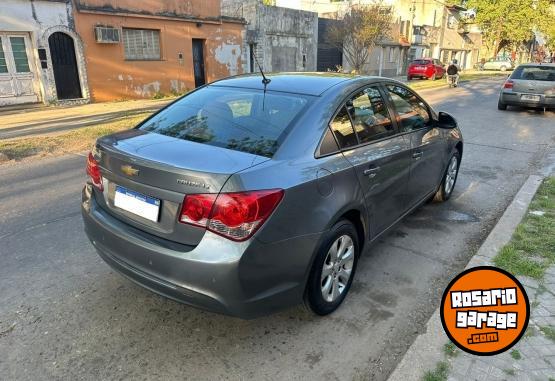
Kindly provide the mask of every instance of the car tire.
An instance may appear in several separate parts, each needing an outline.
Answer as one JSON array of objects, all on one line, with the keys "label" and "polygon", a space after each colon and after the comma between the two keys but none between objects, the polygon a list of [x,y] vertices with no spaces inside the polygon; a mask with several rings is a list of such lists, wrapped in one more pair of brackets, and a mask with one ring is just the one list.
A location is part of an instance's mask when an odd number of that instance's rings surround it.
[{"label": "car tire", "polygon": [[433,199],[434,202],[444,202],[448,200],[451,196],[457,180],[460,164],[460,153],[456,150],[451,157],[449,161],[438,190],[436,192]]},{"label": "car tire", "polygon": [[351,286],[355,273],[360,249],[356,227],[349,220],[339,220],[326,234],[316,254],[308,279],[305,295],[305,305],[314,313],[321,316],[328,315],[337,309],[345,298]]},{"label": "car tire", "polygon": [[502,72],[507,71],[507,67],[503,65],[503,66],[500,67],[500,69]]},{"label": "car tire", "polygon": [[412,79],[412,77],[408,75],[407,76],[407,81],[413,80]]},{"label": "car tire", "polygon": [[499,98],[498,103],[497,107],[498,109],[499,110],[507,110],[507,104],[503,103]]}]

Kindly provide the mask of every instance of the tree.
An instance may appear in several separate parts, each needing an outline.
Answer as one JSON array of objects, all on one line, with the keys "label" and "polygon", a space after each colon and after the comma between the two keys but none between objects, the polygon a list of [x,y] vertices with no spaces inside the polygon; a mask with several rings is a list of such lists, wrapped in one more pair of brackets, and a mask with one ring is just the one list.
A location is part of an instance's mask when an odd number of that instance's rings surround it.
[{"label": "tree", "polygon": [[550,0],[469,0],[466,4],[467,8],[472,8],[476,9],[476,22],[481,29],[484,42],[495,57],[503,47],[510,45],[517,45],[525,41],[530,40],[535,29],[542,25],[546,24],[546,14],[549,7]]},{"label": "tree", "polygon": [[378,2],[370,5],[353,6],[345,16],[330,26],[325,37],[326,41],[340,50],[349,64],[357,72],[361,72],[364,66],[368,61],[371,49],[378,43],[390,36],[392,23],[392,14],[391,9]]}]

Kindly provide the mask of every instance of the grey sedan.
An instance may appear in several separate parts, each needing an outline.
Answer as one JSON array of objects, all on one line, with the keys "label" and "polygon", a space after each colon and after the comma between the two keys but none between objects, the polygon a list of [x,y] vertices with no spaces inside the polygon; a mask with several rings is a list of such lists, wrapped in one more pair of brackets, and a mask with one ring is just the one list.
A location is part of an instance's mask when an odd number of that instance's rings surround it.
[{"label": "grey sedan", "polygon": [[429,200],[449,200],[455,185],[463,151],[461,133],[454,118],[445,113],[437,113],[419,96],[400,82],[383,78],[314,73],[310,74],[274,74],[265,79],[258,75],[239,76],[218,81],[187,94],[131,130],[100,138],[87,160],[88,181],[82,194],[82,211],[86,233],[99,254],[108,264],[131,280],[155,292],[181,302],[209,310],[245,318],[257,317],[302,302],[318,315],[328,315],[341,304],[350,289],[362,249],[375,241],[414,209]]},{"label": "grey sedan", "polygon": [[541,64],[524,64],[517,67],[504,84],[499,95],[498,110],[506,110],[508,105],[517,106],[539,108],[555,108],[555,64]]}]

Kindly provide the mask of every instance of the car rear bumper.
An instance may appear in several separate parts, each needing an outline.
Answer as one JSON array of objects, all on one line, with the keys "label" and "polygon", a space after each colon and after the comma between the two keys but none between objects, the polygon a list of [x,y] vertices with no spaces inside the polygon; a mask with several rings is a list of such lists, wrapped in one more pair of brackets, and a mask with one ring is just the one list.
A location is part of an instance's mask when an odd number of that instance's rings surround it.
[{"label": "car rear bumper", "polygon": [[[119,220],[100,207],[96,202],[89,184],[83,189],[82,212],[86,234],[103,260],[113,268],[134,282],[154,292],[183,303],[214,312],[245,318],[252,318],[269,314],[283,308],[297,304],[302,301],[309,266],[320,235],[304,236],[269,244],[262,243],[254,238],[245,242],[233,242],[210,232],[206,233],[198,246],[192,247],[174,243],[149,235]],[[290,257],[297,261],[288,266],[284,264]]]},{"label": "car rear bumper", "polygon": [[[527,107],[548,108],[555,108],[555,96],[546,96],[543,94],[533,94],[514,92],[502,91],[500,95],[500,102],[508,105],[517,106]],[[538,95],[540,98],[539,102],[522,100],[521,97],[523,95]]]}]

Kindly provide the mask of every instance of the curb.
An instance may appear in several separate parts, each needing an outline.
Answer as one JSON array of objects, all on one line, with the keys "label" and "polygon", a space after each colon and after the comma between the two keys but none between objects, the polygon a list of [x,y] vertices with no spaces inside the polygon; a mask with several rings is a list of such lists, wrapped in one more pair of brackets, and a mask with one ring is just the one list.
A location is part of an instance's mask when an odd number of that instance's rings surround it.
[{"label": "curb", "polygon": [[[409,348],[397,366],[388,378],[388,381],[399,381],[420,380],[424,373],[435,368],[437,361],[443,357],[443,347],[449,340],[444,331],[440,319],[439,307],[427,322],[424,333],[418,336]],[[509,242],[514,231],[524,216],[543,179],[541,175],[530,175],[523,185],[477,252],[471,259],[465,268],[466,269],[478,266],[491,265],[493,258],[502,247]]]}]

